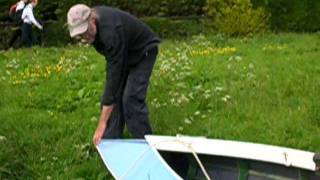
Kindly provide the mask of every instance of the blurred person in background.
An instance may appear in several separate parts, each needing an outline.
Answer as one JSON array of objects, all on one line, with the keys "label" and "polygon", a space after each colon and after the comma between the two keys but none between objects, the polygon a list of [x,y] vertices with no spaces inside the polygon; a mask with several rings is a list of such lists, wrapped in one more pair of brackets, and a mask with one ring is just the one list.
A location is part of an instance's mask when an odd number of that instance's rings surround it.
[{"label": "blurred person in background", "polygon": [[9,12],[9,16],[10,18],[18,28],[15,28],[13,33],[9,42],[8,48],[13,47],[14,43],[16,42],[19,37],[21,37],[22,32],[21,30],[22,22],[22,18],[21,18],[23,11],[26,6],[26,4],[30,1],[26,0],[20,0],[20,1],[11,6]]},{"label": "blurred person in background", "polygon": [[34,16],[33,9],[37,6],[38,2],[38,0],[32,0],[31,3],[29,3],[24,9],[21,18],[23,22],[22,27],[22,46],[29,47],[31,47],[33,43],[32,25],[35,25],[38,29],[42,30],[43,28],[41,24],[36,20]]}]

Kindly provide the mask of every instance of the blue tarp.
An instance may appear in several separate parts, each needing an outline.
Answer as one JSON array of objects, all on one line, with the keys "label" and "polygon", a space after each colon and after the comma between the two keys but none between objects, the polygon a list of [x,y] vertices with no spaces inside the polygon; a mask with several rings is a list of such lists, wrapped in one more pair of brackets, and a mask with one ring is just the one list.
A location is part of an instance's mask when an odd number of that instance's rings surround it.
[{"label": "blue tarp", "polygon": [[181,179],[161,158],[157,152],[153,151],[149,144],[144,140],[102,140],[100,144],[97,147],[101,157],[109,170],[116,179],[127,180],[133,180],[135,179],[142,180],[146,179],[151,180],[168,180]]}]

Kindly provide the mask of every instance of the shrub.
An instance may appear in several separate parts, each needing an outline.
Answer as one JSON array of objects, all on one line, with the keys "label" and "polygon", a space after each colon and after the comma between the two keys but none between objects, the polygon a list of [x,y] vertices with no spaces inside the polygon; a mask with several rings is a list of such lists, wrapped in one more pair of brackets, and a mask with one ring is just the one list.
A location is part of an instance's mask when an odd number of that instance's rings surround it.
[{"label": "shrub", "polygon": [[264,32],[268,30],[268,23],[269,15],[265,9],[261,7],[253,8],[253,6],[249,0],[207,0],[207,3],[204,9],[207,14],[212,20],[212,26],[222,33],[232,36],[247,35],[255,34]]}]

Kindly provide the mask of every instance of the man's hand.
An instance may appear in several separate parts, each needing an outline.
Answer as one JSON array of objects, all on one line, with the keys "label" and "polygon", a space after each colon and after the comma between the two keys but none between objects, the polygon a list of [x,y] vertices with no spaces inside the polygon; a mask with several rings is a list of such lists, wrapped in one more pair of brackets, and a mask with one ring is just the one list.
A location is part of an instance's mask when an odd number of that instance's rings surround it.
[{"label": "man's hand", "polygon": [[97,146],[100,142],[105,131],[107,122],[113,109],[113,105],[109,106],[103,106],[102,111],[100,117],[99,123],[94,135],[93,140],[94,145],[96,145]]},{"label": "man's hand", "polygon": [[104,123],[99,123],[99,124],[95,132],[93,139],[93,143],[97,146],[100,142],[104,133],[106,126],[106,124]]}]

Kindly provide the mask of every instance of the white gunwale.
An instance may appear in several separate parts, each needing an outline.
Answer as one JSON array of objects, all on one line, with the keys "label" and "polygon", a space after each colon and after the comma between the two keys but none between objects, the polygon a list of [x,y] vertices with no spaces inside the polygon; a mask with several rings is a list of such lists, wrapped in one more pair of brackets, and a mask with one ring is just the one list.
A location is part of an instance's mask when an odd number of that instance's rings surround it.
[{"label": "white gunwale", "polygon": [[202,137],[176,136],[178,137],[168,136],[164,136],[146,135],[145,137],[148,143],[153,147],[158,150],[178,152],[190,153],[194,151],[198,154],[210,155],[245,159],[265,162],[283,165],[289,167],[293,167],[311,171],[316,171],[316,167],[315,163],[313,159],[315,153],[311,152],[288,148],[276,146],[253,143],[235,141],[214,139],[209,139]]}]

